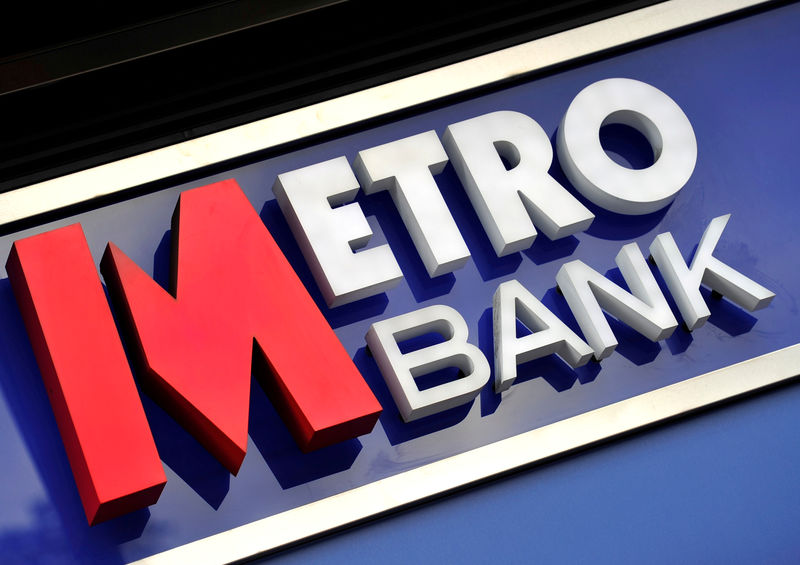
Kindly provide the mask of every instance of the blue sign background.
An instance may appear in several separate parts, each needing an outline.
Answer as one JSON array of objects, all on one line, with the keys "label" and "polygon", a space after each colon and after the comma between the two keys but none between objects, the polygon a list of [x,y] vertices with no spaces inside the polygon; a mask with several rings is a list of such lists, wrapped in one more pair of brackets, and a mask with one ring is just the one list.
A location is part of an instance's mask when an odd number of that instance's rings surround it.
[{"label": "blue sign background", "polygon": [[[791,257],[800,234],[794,214],[800,203],[794,167],[800,118],[796,108],[800,86],[795,60],[800,48],[800,8],[789,6],[541,78],[387,124],[6,237],[0,241],[0,255],[5,257],[14,239],[80,221],[97,262],[110,239],[164,284],[168,275],[170,218],[180,191],[230,177],[237,180],[315,298],[384,407],[379,426],[367,436],[311,454],[301,455],[258,385],[252,386],[249,451],[238,477],[232,477],[148,397],[143,400],[169,479],[158,505],[93,528],[87,526],[52,413],[7,280],[0,280],[0,445],[4,458],[4,481],[0,488],[0,553],[7,562],[124,562],[161,551],[457,453],[799,342],[798,306],[800,276]],[[678,103],[690,119],[698,140],[698,164],[690,181],[667,210],[641,218],[618,217],[594,208],[597,218],[587,232],[553,243],[541,234],[529,251],[497,259],[450,165],[436,179],[472,253],[472,261],[454,274],[429,280],[391,200],[384,194],[358,198],[376,230],[372,244],[389,242],[407,279],[389,293],[332,310],[326,308],[270,191],[277,174],[345,154],[351,161],[359,150],[435,128],[440,135],[449,123],[497,110],[517,110],[534,117],[552,137],[572,97],[591,82],[617,76],[638,79],[660,88]],[[733,214],[715,255],[777,293],[771,307],[751,315],[725,301],[708,300],[713,312],[708,324],[691,334],[680,329],[669,339],[655,345],[620,324],[612,324],[620,344],[614,356],[574,371],[553,357],[524,365],[517,383],[501,398],[487,385],[476,402],[408,425],[402,422],[374,363],[364,348],[363,336],[372,322],[435,303],[453,305],[469,323],[471,340],[492,360],[491,297],[500,282],[516,278],[565,321],[575,324],[565,303],[554,291],[555,274],[564,261],[580,259],[618,279],[613,259],[622,244],[636,240],[644,250],[656,234],[670,230],[687,257],[712,217]],[[635,163],[647,158],[641,141],[619,130],[608,132],[607,143]],[[551,173],[570,188],[555,162]]]}]

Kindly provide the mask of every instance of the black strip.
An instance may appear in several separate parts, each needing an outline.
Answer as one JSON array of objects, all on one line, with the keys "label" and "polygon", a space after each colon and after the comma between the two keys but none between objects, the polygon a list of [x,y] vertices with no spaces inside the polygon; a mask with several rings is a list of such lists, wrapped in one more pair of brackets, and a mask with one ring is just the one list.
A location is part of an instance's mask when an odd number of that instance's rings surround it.
[{"label": "black strip", "polygon": [[[558,2],[503,0],[477,3],[348,1],[333,5],[321,0],[294,3],[269,3],[285,9],[275,17],[244,10],[253,0],[230,0],[226,2],[186,2],[136,3],[137,9],[128,13],[128,3],[84,2],[63,3],[70,9],[42,8],[43,15],[36,13],[39,35],[27,33],[32,26],[20,25],[20,39],[3,44],[0,57],[0,92],[25,87],[0,96],[0,113],[3,117],[0,141],[0,192],[153,149],[444,65],[656,3],[652,0],[605,2],[585,0]],[[12,76],[26,62],[31,67],[49,60],[52,68],[39,70],[39,78]],[[113,6],[123,16],[109,17],[107,6]],[[102,48],[103,53],[93,53],[86,45]],[[5,27],[17,25],[14,19],[5,19]],[[177,36],[170,40],[169,29],[181,31]],[[220,34],[215,37],[197,42],[197,37]],[[58,80],[78,69],[82,73]]]}]

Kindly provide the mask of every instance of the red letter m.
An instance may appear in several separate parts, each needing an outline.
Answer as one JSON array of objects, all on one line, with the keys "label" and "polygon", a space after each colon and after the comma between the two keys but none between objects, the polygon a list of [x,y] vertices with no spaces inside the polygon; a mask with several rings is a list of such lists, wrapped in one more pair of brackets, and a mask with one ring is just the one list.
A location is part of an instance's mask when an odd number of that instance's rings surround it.
[{"label": "red letter m", "polygon": [[[311,450],[370,432],[377,420],[381,407],[236,182],[226,181],[182,193],[173,220],[172,286],[168,293],[110,242],[100,266],[123,323],[128,329],[143,388],[232,472],[237,473],[246,451],[250,377],[254,365],[260,382],[302,449]],[[93,523],[155,502],[163,484],[158,485],[160,465],[138,399],[120,347],[88,248],[79,226],[71,226],[15,242],[7,269],[42,371],[89,521]],[[125,471],[131,465],[149,469],[148,473]]]}]

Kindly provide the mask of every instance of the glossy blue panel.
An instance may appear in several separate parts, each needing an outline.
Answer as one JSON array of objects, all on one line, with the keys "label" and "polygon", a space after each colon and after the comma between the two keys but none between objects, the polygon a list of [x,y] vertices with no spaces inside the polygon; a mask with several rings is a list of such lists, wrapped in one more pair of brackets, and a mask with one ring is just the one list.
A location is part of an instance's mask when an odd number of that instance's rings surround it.
[{"label": "glossy blue panel", "polygon": [[800,442],[796,433],[800,425],[800,385],[794,385],[652,430],[440,500],[260,561],[271,565],[338,564],[354,565],[428,563],[542,563],[665,564],[688,563],[725,565],[762,563],[794,565],[800,561],[800,540],[796,534],[800,513],[800,490],[796,486],[800,467]]},{"label": "glossy blue panel", "polygon": [[[332,310],[322,308],[385,409],[379,424],[370,435],[311,454],[300,454],[262,391],[254,385],[250,408],[250,446],[239,476],[232,477],[151,400],[142,398],[170,480],[157,506],[90,529],[86,524],[56,427],[7,279],[0,279],[0,447],[4,457],[4,483],[0,487],[0,555],[11,562],[124,562],[179,545],[438,459],[789,345],[800,342],[797,303],[800,298],[800,276],[792,256],[800,233],[794,214],[800,204],[795,168],[800,115],[796,109],[800,86],[795,60],[800,48],[800,6],[788,6],[514,86],[327,142],[0,239],[0,256],[6,257],[13,239],[77,221],[82,223],[97,261],[110,239],[163,283],[168,276],[170,219],[180,191],[230,177],[239,182],[319,304],[322,300],[269,189],[279,173],[345,154],[352,161],[357,151],[434,128],[440,135],[448,124],[498,109],[518,110],[534,117],[551,136],[573,96],[593,81],[616,76],[635,78],[657,86],[677,101],[692,122],[699,143],[698,164],[692,179],[668,209],[645,217],[629,218],[601,212],[587,232],[553,243],[541,234],[529,251],[497,259],[450,166],[436,179],[472,253],[472,261],[456,273],[429,280],[390,199],[384,194],[358,198],[376,228],[373,243],[389,242],[407,278],[389,293]],[[467,319],[472,340],[491,356],[491,297],[500,282],[516,277],[566,322],[575,324],[564,301],[554,290],[556,270],[567,260],[580,259],[615,278],[614,257],[622,244],[635,240],[645,249],[656,234],[670,230],[687,256],[712,217],[733,213],[716,255],[778,293],[771,307],[751,315],[727,302],[709,299],[713,314],[708,324],[692,334],[680,330],[663,343],[653,344],[622,325],[612,324],[621,344],[613,356],[575,371],[554,358],[525,364],[517,383],[501,398],[487,386],[473,404],[410,424],[403,424],[374,363],[365,350],[363,337],[371,322],[438,302],[454,306]],[[579,460],[586,459],[587,475],[614,482],[612,449],[570,461],[572,475],[541,496],[555,502],[557,492],[586,492]],[[637,167],[653,158],[623,128],[604,132],[605,147]],[[602,512],[589,512],[584,523],[563,525],[565,539],[604,526]],[[660,459],[669,459],[675,444],[662,439],[654,445]],[[556,163],[551,173],[568,186]],[[741,442],[755,441],[756,436],[744,435]],[[700,488],[686,496],[703,496]]]}]

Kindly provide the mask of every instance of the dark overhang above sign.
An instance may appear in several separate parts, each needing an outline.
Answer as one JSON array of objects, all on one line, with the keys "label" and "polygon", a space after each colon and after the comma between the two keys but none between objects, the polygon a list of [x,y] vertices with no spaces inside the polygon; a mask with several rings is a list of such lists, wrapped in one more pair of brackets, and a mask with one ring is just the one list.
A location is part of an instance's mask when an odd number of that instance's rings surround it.
[{"label": "dark overhang above sign", "polygon": [[106,6],[88,1],[42,6],[36,2],[19,6],[22,16],[3,19],[3,45],[0,55],[0,111],[4,116],[4,134],[0,140],[0,192],[202,135],[459,61],[656,3],[652,0],[542,2],[503,0],[454,9],[449,3],[318,0],[268,2],[237,0],[210,2],[174,0]]}]

